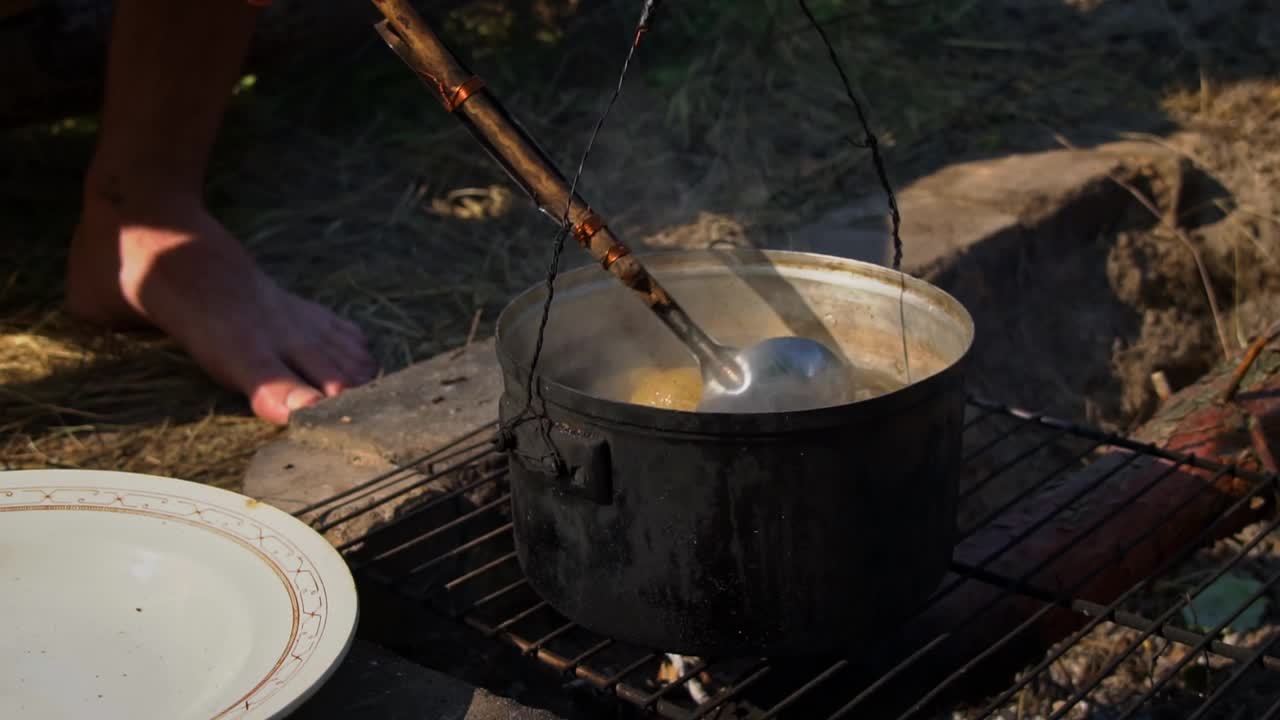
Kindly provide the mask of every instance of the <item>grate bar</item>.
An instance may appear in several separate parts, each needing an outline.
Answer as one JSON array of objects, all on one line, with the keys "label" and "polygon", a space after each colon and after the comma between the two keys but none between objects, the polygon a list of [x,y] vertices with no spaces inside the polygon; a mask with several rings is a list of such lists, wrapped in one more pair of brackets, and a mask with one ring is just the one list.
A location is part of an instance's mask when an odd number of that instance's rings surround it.
[{"label": "grate bar", "polygon": [[511,531],[513,524],[509,522],[491,531],[458,546],[432,559],[418,565],[408,571],[405,575],[407,577],[418,574],[439,564],[446,560],[462,554],[488,541],[501,536]]},{"label": "grate bar", "polygon": [[[419,474],[425,477],[411,485],[396,491],[389,496],[373,504],[360,508],[360,512],[366,512],[388,501],[406,493],[426,482],[437,479],[453,471],[482,459],[491,454],[496,438],[490,438],[458,448],[439,457],[423,459],[403,465],[391,472],[404,471],[407,477],[412,474]],[[382,488],[368,487],[369,483],[365,482],[365,488],[357,495],[347,499],[348,505],[361,499],[375,495]],[[440,470],[436,470],[436,464],[444,460],[453,458],[472,452],[471,457]],[[395,482],[384,483],[383,488],[390,488]],[[424,463],[427,467],[426,472],[421,469]]]},{"label": "grate bar", "polygon": [[[1280,515],[1269,523],[1267,530],[1254,537],[1242,550],[1220,566],[1216,571],[1175,603],[1154,621],[1154,625],[1163,626],[1178,612],[1189,603],[1191,598],[1198,595],[1246,557],[1247,553],[1255,547],[1268,535],[1280,525]],[[1141,636],[1129,644],[1121,654],[1110,661],[1099,674],[1103,676],[1109,675],[1148,638],[1154,633],[1154,628],[1142,632]],[[1059,720],[1094,688],[1090,688],[1086,691],[1078,691],[1069,698],[1060,710],[1052,715],[1048,720]],[[1195,645],[1196,652],[1202,650],[1225,626],[1224,622],[1221,627],[1216,628]],[[1231,620],[1251,604],[1257,595],[1231,615]],[[1263,588],[1269,588],[1271,584],[1280,579],[1279,573],[1271,579]],[[1161,682],[1144,697],[1152,697],[1155,691],[1164,686]]]},{"label": "grate bar", "polygon": [[[1161,625],[1140,615],[1081,599],[1066,601],[1047,590],[1024,583],[1013,582],[988,573],[981,573],[975,578],[991,584],[1008,584],[1024,595],[1060,607],[1073,610],[1100,623],[1108,619],[1120,626],[1141,632],[1150,631],[1160,634],[1163,638],[1185,646],[1192,646],[1206,639],[1204,635],[1170,624]],[[1248,662],[1252,656],[1248,649],[1214,640],[1209,647],[1209,651],[1219,656],[1239,662]],[[1280,672],[1280,656],[1266,655],[1260,660],[1264,666]]]},{"label": "grate bar", "polygon": [[[331,529],[384,505],[422,486],[439,479],[453,472],[463,469],[490,454],[492,450],[486,450],[480,454],[449,466],[442,470],[423,476],[414,482],[391,493],[373,502],[355,509],[337,519],[313,526],[317,532],[324,533]],[[377,531],[376,529],[366,537],[374,535]],[[414,513],[405,513],[406,518]]]},{"label": "grate bar", "polygon": [[1261,719],[1262,720],[1277,720],[1280,716],[1280,699],[1276,699],[1278,700],[1269,708]]},{"label": "grate bar", "polygon": [[[1192,646],[1202,641],[1206,637],[1195,632],[1169,624],[1161,626],[1148,619],[1133,613],[1122,611],[1115,611],[1115,623],[1133,630],[1157,632],[1166,639],[1187,646]],[[1239,662],[1248,661],[1250,656],[1244,648],[1213,639],[1209,646],[1211,653]],[[1072,607],[1082,613],[1091,616],[1104,608],[1095,604],[1077,600],[1072,603]],[[1269,669],[1280,671],[1280,656],[1266,655],[1261,658],[1262,664]]]},{"label": "grate bar", "polygon": [[576,670],[582,663],[613,645],[615,640],[606,637],[576,656],[567,660],[565,670]]},{"label": "grate bar", "polygon": [[[660,716],[677,720],[687,720],[689,715],[686,710],[670,701],[663,699],[656,701],[654,708],[644,708],[652,712],[657,712]],[[620,684],[614,690],[615,696],[641,708],[641,702],[645,696],[644,692],[638,688],[624,684]]]},{"label": "grate bar", "polygon": [[523,651],[527,655],[532,654],[541,649],[548,643],[578,627],[576,623],[569,621],[563,625],[529,644],[528,648]]},{"label": "grate bar", "polygon": [[[456,446],[490,429],[493,425],[483,425],[469,431],[440,447],[392,470],[380,474],[351,488],[319,501],[313,503],[291,513],[297,518],[310,513],[322,507],[342,501],[352,502],[352,496],[392,476],[402,473],[407,473],[413,468],[443,455]],[[497,437],[486,440],[481,444],[492,444]]]},{"label": "grate bar", "polygon": [[[1157,570],[1133,585],[1106,606],[1082,600],[1075,600],[1068,605],[1092,618],[1087,624],[1075,632],[1056,650],[1031,669],[1023,674],[1023,678],[985,706],[979,716],[985,717],[1010,700],[1018,692],[1102,622],[1109,618],[1122,625],[1141,631],[1160,626],[1144,618],[1120,611],[1118,607],[1146,587],[1152,579],[1186,561],[1211,535],[1226,518],[1243,507],[1267,488],[1268,483],[1263,482],[1255,484],[1251,492],[1239,499],[1225,512],[1219,515],[1176,553],[1165,560]],[[1212,487],[1212,483],[1225,474],[1220,472],[1198,492],[1176,507],[1170,517],[1175,516]],[[1029,592],[1025,587],[1018,589],[1047,603],[1062,604],[1055,594],[1044,591]],[[1147,539],[1161,525],[1153,525],[1119,555],[1121,556]],[[1161,632],[1172,642],[1185,642],[1185,638],[1168,637],[1167,632]],[[1085,578],[1086,583],[1100,571],[1095,571]],[[1034,616],[1040,617],[1043,611],[1052,605],[1047,605]],[[982,578],[990,583],[999,580]]]},{"label": "grate bar", "polygon": [[[915,715],[953,683],[1035,623],[1052,609],[1052,605],[1047,604],[1035,613],[951,674],[900,716],[900,719]],[[1091,534],[1119,515],[1125,505],[1130,504],[1172,475],[1182,465],[1171,465],[1116,507],[1098,520],[1070,543],[1053,554],[1031,571],[1022,575],[1018,582],[1025,582],[1039,574],[1040,570],[1055,562],[1076,546],[1083,537]],[[1150,526],[1136,538],[1114,553],[1111,562],[1117,562],[1156,532],[1164,523],[1157,523]],[[1069,594],[1080,590],[1109,567],[1110,563],[1104,564],[1087,574],[1062,594]],[[1184,509],[1212,486],[1206,482],[1199,490],[1178,507],[1178,511]],[[984,607],[983,612],[1012,593],[1013,589],[1006,584],[997,600]],[[1106,674],[1097,675],[1099,683]]]},{"label": "grate bar", "polygon": [[[1229,624],[1280,581],[1280,571],[1270,577],[1257,591],[1227,618],[1222,621],[1209,631],[1202,640],[1190,649],[1155,685],[1149,692],[1150,697],[1168,684],[1192,659],[1205,652],[1207,646],[1218,637]],[[1201,709],[1207,710],[1221,698],[1216,692],[1202,704]],[[1139,703],[1129,708],[1118,720],[1130,718],[1146,699],[1141,699]],[[1277,638],[1273,637],[1263,646],[1263,650],[1273,644]],[[1249,665],[1242,665],[1237,675],[1242,675]],[[1256,657],[1263,657],[1260,653]]]},{"label": "grate bar", "polygon": [[[983,558],[973,569],[982,570],[1009,551],[1029,538],[1082,499],[1132,464],[1139,457],[1133,453],[1121,463],[1082,488],[1065,501],[1060,503],[1042,519],[1012,538],[1000,547]],[[920,612],[926,610],[967,582],[967,578],[959,578],[944,589],[935,594]],[[1071,548],[1084,537],[1078,533],[1063,550]]]},{"label": "grate bar", "polygon": [[[316,511],[323,507],[333,504],[337,507],[343,507],[341,502],[350,496],[354,496],[345,503],[349,504],[378,490],[374,485],[382,484],[389,487],[400,480],[412,477],[415,473],[411,466],[406,465],[396,467],[376,475],[334,496],[319,500],[290,513],[298,518]],[[361,492],[372,487],[372,492]]]},{"label": "grate bar", "polygon": [[[1105,473],[1061,503],[1037,523],[1026,529],[986,556],[968,572],[983,570],[1010,550],[1029,538],[1062,513],[1117,474],[1128,467],[1137,459],[1138,455],[1132,455],[1123,462]],[[970,578],[960,577],[938,592],[917,612],[912,617],[919,615],[968,582]],[[1077,534],[1060,552],[1064,552],[1083,539],[1084,534]],[[1058,558],[1056,556],[1043,562],[1036,568],[1036,572]],[[979,613],[989,609],[984,607]],[[965,621],[960,627],[969,623]]]},{"label": "grate bar", "polygon": [[637,704],[646,709],[650,708],[659,700],[678,688],[683,688],[686,683],[705,670],[711,663],[706,660],[698,660],[691,668],[687,668],[683,674],[674,680],[648,695],[640,698]]},{"label": "grate bar", "polygon": [[[985,399],[971,396],[968,402],[979,407],[991,407],[993,411],[1006,413],[1021,418],[1035,417],[1045,428],[1064,428],[1074,435],[1089,439],[1098,440],[1118,448],[1153,457],[1161,458],[1211,472],[1228,469],[1227,465],[1198,457],[1192,454],[1169,450],[1150,443],[1137,441],[1133,439],[1083,426],[1066,420],[1040,415]],[[1251,471],[1233,466],[1229,469],[1234,476],[1252,482],[1267,480],[1275,481],[1275,477],[1267,473]]]},{"label": "grate bar", "polygon": [[[457,488],[438,496],[399,515],[396,522],[375,527],[362,538],[352,540],[337,546],[339,551],[345,551],[358,544],[386,532],[392,527],[400,523],[425,512],[491,482],[495,482],[506,473],[502,470],[495,470]],[[351,516],[352,517],[372,509],[372,505]]]},{"label": "grate bar", "polygon": [[1016,455],[990,472],[982,479],[963,491],[958,498],[958,502],[962,503],[969,499],[973,494],[985,487],[997,477],[1028,458],[1056,442],[1069,433],[1064,429],[1059,429],[1040,442]]},{"label": "grate bar", "polygon": [[[1012,593],[1012,589],[1006,585],[997,597],[971,613],[950,630],[940,634],[876,681],[833,715],[832,719],[843,717],[890,681],[898,677],[919,658],[951,637],[955,632],[968,626]],[[1059,505],[1054,512],[1017,536],[996,553],[990,555],[977,565],[975,569],[982,570],[994,559],[994,555],[1000,554],[1029,537],[1045,525],[1121,469],[1130,465],[1139,455],[1133,454],[1122,463],[1076,493],[1066,502]],[[1019,582],[1035,576],[1073,549],[1085,538],[1119,513],[1123,506],[1118,506],[1086,529],[1076,534],[1060,548],[1021,576]],[[1129,504],[1149,490],[1167,475],[1168,471],[1127,499]],[[961,584],[971,580],[963,578],[950,586],[952,591]]]},{"label": "grate bar", "polygon": [[496,631],[488,624],[472,615],[464,615],[461,620],[486,636],[495,636],[514,646],[523,654],[531,654],[535,659],[552,668],[562,675],[571,674],[604,690],[608,680],[589,668],[583,667],[582,663],[616,643],[612,638],[605,638],[573,658],[567,658],[544,647],[536,647],[509,631]]},{"label": "grate bar", "polygon": [[765,677],[772,669],[767,660],[762,660],[746,671],[746,677],[736,681],[723,688],[697,708],[695,712],[689,716],[689,720],[700,720],[718,709],[725,703],[740,695]]},{"label": "grate bar", "polygon": [[449,581],[442,586],[444,590],[449,591],[486,573],[513,559],[517,558],[517,552],[512,551],[497,558],[477,568]]},{"label": "grate bar", "polygon": [[505,631],[523,620],[550,605],[544,600],[538,602],[534,605],[498,623],[494,628],[494,633]]},{"label": "grate bar", "polygon": [[527,578],[522,578],[507,585],[484,596],[473,603],[467,608],[458,613],[459,616],[469,614],[477,609],[494,601],[528,584]]},{"label": "grate bar", "polygon": [[1036,426],[1041,422],[1039,416],[1019,417],[1020,422],[1012,428],[1005,431],[993,439],[973,450],[963,457],[962,464],[967,464],[1009,438],[1014,436],[1029,428]]},{"label": "grate bar", "polygon": [[472,615],[462,616],[462,621],[485,636],[498,638],[513,646],[523,654],[530,655],[540,662],[554,669],[563,675],[571,673],[580,678],[592,682],[592,671],[573,664],[572,660],[566,659],[560,655],[545,648],[534,648],[527,642],[508,630],[496,631],[488,624]]},{"label": "grate bar", "polygon": [[[1213,714],[1208,711],[1242,681],[1253,667],[1280,670],[1280,659],[1275,653],[1280,644],[1280,636],[1274,637],[1255,649],[1227,644],[1218,638],[1222,627],[1208,634],[1201,634],[1175,626],[1167,621],[1186,604],[1181,600],[1155,620],[1120,609],[1120,605],[1149,588],[1156,579],[1193,555],[1212,532],[1233,516],[1239,516],[1236,511],[1275,484],[1276,478],[1260,473],[1244,471],[1208,460],[1167,450],[1119,436],[970,396],[968,406],[971,414],[962,427],[967,431],[983,423],[998,422],[980,433],[995,436],[982,438],[981,445],[964,457],[966,462],[987,453],[1009,439],[1035,428],[1036,437],[1028,437],[997,453],[1003,456],[974,483],[960,492],[960,501],[972,498],[1004,474],[1017,469],[1020,464],[1040,465],[1029,460],[1051,448],[1043,465],[1055,464],[1048,475],[1028,475],[1025,479],[1035,481],[998,507],[985,513],[982,519],[959,534],[958,543],[968,539],[1036,494],[1055,484],[1053,479],[1071,473],[1106,446],[1130,453],[1110,456],[1116,464],[1097,467],[1086,476],[1075,476],[1071,484],[1055,494],[1071,496],[1064,499],[1035,505],[1027,527],[1018,529],[1016,537],[1007,539],[1002,531],[995,540],[1000,546],[972,563],[953,562],[952,573],[958,574],[910,616],[918,617],[969,582],[990,586],[984,593],[994,596],[973,612],[967,612],[960,622],[951,622],[938,637],[930,639],[866,687],[856,686],[858,695],[831,714],[830,718],[842,718],[867,704],[872,695],[879,697],[891,682],[896,685],[920,671],[921,659],[939,650],[943,643],[978,625],[982,617],[1014,596],[1041,602],[1042,607],[1030,606],[1036,613],[989,647],[963,648],[965,655],[954,660],[964,665],[946,667],[947,678],[921,698],[913,696],[908,702],[915,703],[901,717],[913,717],[938,698],[944,689],[957,685],[958,681],[999,649],[1024,634],[1047,614],[1065,608],[1077,614],[1084,626],[1052,650],[1054,654],[1041,661],[1033,671],[1020,673],[1016,684],[987,705],[982,716],[988,717],[1044,672],[1046,668],[1093,629],[1107,621],[1145,634],[1118,658],[1112,658],[1110,667],[1093,675],[1097,678],[1089,688],[1071,688],[1078,698],[1055,709],[1054,720],[1059,720],[1091,692],[1124,661],[1145,638],[1158,635],[1193,650],[1153,688],[1135,701],[1131,697],[1125,701],[1128,717],[1176,677],[1180,669],[1202,652],[1211,652],[1236,662],[1232,674],[1203,702],[1193,719]],[[627,679],[648,664],[662,659],[663,653],[620,645],[635,653],[647,653],[607,677],[602,669],[620,667],[599,657],[607,648],[620,646],[614,639],[600,636],[583,628],[582,643],[591,645],[572,658],[555,651],[557,640],[582,627],[557,614],[552,616],[549,603],[531,595],[526,602],[524,593],[510,599],[516,607],[533,604],[496,624],[484,616],[504,617],[507,613],[479,612],[482,608],[529,586],[527,579],[513,571],[509,576],[504,569],[501,579],[492,584],[506,583],[503,587],[470,604],[466,609],[451,613],[476,630],[514,646],[529,657],[567,677],[576,677],[626,702],[672,720],[718,717],[717,711],[746,692],[774,669],[766,657],[754,663],[742,663],[747,669],[733,672],[733,680],[691,710],[683,695],[673,695],[704,671],[717,665],[714,661],[698,661],[679,678],[656,689],[648,682]],[[1234,501],[1232,509],[1211,517],[1193,540],[1184,544],[1180,538],[1158,569],[1149,573],[1110,602],[1103,604],[1072,597],[1079,590],[1162,530],[1212,487],[1213,481],[1207,481],[1200,487],[1186,489],[1189,496],[1146,527],[1120,527],[1121,537],[1128,544],[1115,550],[1113,556],[1099,568],[1080,568],[1083,578],[1064,589],[1050,589],[1032,583],[1037,576],[1052,571],[1051,566],[1084,544],[1101,528],[1116,521],[1133,501],[1147,493],[1178,472],[1189,468],[1216,473],[1215,481],[1226,473],[1255,485],[1245,497]],[[488,561],[475,554],[459,557],[483,543],[511,535],[512,522],[506,523],[426,561],[391,583],[420,600],[432,597],[494,572],[518,557],[514,551]],[[421,552],[423,543],[451,529],[464,536],[483,531],[490,521],[474,522],[484,513],[490,513],[511,501],[503,479],[506,470],[487,471],[494,466],[481,455],[470,457],[467,463],[479,468],[485,477],[414,509],[412,513],[420,513],[486,482],[503,482],[495,492],[503,493],[500,498],[455,516],[451,511],[446,523],[438,527],[433,526],[423,535],[406,540],[396,537],[396,547],[384,549],[360,566],[371,565],[410,551]],[[1063,528],[1058,518],[1116,477],[1135,471],[1134,461],[1146,458],[1157,458],[1168,462],[1170,467],[1144,468],[1140,475],[1128,475],[1122,485],[1127,491],[1116,505],[1082,531],[1073,527]],[[852,661],[846,659],[832,663],[815,676],[796,678],[795,682],[805,681],[762,714],[751,717],[776,718],[790,712],[812,695],[821,695],[820,702],[842,703],[848,697],[827,697],[827,690],[838,692],[844,689],[838,677],[849,670]],[[1072,535],[1056,546],[1048,556],[1023,558],[1026,564],[1037,563],[1017,578],[1009,577],[989,569],[1001,558],[1036,534],[1047,529],[1069,531]],[[466,444],[492,426],[485,426],[474,431],[436,452],[415,461],[418,466],[425,462],[435,477],[467,467],[452,467],[434,473],[436,466],[444,460],[462,455],[483,444]],[[428,590],[403,584],[403,580],[450,560],[458,557],[458,576],[439,587],[434,578]],[[515,627],[534,626],[546,634],[530,641]],[[400,468],[401,475],[390,473],[361,485],[368,488],[391,477],[404,478],[407,468]],[[312,510],[360,492],[360,487],[307,509]],[[522,622],[539,612],[547,612],[549,632],[540,621]],[[1246,558],[1250,548],[1245,548],[1223,567],[1228,568]],[[1280,702],[1276,702],[1264,716],[1280,720]],[[363,508],[333,524],[337,524],[373,508]],[[389,529],[399,522],[378,528],[367,535]],[[1279,576],[1268,581],[1267,588],[1280,580]],[[1262,533],[1251,545],[1256,545],[1267,533]],[[503,546],[494,549],[505,551],[508,546],[504,539]],[[1252,603],[1252,599],[1236,612],[1241,612]],[[1202,588],[1216,578],[1211,578],[1201,583]],[[485,453],[497,453],[496,448],[489,448]],[[1280,524],[1278,517],[1271,529]],[[479,561],[482,565],[468,568]],[[827,709],[820,716],[833,712]],[[509,578],[521,578],[507,583]]]},{"label": "grate bar", "polygon": [[463,447],[456,448],[452,451],[446,454],[424,458],[415,462],[411,462],[406,466],[414,468],[421,468],[425,465],[425,472],[429,474],[434,473],[438,463],[457,457],[474,449],[488,445],[494,448],[498,447],[499,435],[495,433],[482,440]]},{"label": "grate bar", "polygon": [[660,653],[651,653],[629,664],[613,675],[603,679],[603,683],[600,689],[613,689],[626,677],[644,665],[660,657]]},{"label": "grate bar", "polygon": [[1280,647],[1280,632],[1257,648],[1246,661],[1239,663],[1232,675],[1222,684],[1215,691],[1188,720],[1199,720],[1239,682],[1255,664],[1267,657],[1271,649]]},{"label": "grate bar", "polygon": [[848,660],[840,660],[829,667],[813,679],[806,683],[769,709],[760,720],[771,720],[796,703],[805,695],[844,669],[848,664]]},{"label": "grate bar", "polygon": [[353,570],[388,558],[403,551],[416,546],[486,513],[499,508],[510,500],[511,495],[508,491],[497,499],[459,516],[427,532],[379,553],[371,558],[353,563]]},{"label": "grate bar", "polygon": [[1098,441],[1093,444],[1056,468],[1051,472],[1004,503],[990,512],[972,527],[960,535],[956,542],[957,545],[965,540],[982,528],[987,526],[994,520],[1040,491],[1053,480],[1074,467],[1087,456],[1097,451],[1104,443]]}]

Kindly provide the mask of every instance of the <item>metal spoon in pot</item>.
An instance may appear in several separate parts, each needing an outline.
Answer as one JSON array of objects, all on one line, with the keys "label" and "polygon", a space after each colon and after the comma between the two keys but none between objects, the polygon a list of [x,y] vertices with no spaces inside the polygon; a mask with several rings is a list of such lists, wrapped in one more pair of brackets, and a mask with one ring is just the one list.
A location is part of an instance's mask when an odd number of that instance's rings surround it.
[{"label": "metal spoon in pot", "polygon": [[854,384],[851,369],[830,349],[818,341],[796,336],[770,338],[743,348],[734,348],[717,343],[694,321],[668,295],[665,302],[649,306],[685,345],[698,361],[703,381],[703,390],[698,410],[706,412],[785,412],[839,404],[853,400]]},{"label": "metal spoon in pot", "polygon": [[854,389],[853,374],[837,355],[820,342],[803,337],[792,336],[771,338],[739,350],[719,346],[719,351],[726,354],[740,372],[726,384],[717,368],[708,369],[708,364],[701,364],[704,382],[703,394],[698,409],[707,412],[787,412],[852,402]]},{"label": "metal spoon in pot", "polygon": [[522,127],[511,118],[478,78],[463,67],[407,0],[372,0],[386,18],[375,27],[385,41],[437,94],[447,111],[455,115],[485,149],[529,195],[539,210],[559,223],[565,208],[576,241],[639,297],[687,347],[700,364],[704,387],[699,410],[713,412],[782,412],[839,404],[853,400],[853,373],[831,349],[814,340],[800,337],[774,337],[740,350],[717,343],[691,319],[580,197],[571,194],[568,182]]}]

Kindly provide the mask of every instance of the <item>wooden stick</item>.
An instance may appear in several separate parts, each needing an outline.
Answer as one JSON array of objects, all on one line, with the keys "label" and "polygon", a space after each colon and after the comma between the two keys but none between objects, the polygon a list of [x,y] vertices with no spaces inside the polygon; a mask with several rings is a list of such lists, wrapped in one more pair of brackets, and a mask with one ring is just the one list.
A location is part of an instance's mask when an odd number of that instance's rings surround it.
[{"label": "wooden stick", "polygon": [[1172,393],[1167,377],[1163,371],[1157,371],[1151,374],[1151,380],[1156,393],[1159,399],[1162,403],[1168,400]]},{"label": "wooden stick", "polygon": [[1239,386],[1267,344],[1280,336],[1280,322],[1277,322],[1264,331],[1249,347],[1243,359],[1233,372],[1228,384],[1221,397],[1221,402],[1228,402],[1234,398]]},{"label": "wooden stick", "polygon": [[712,371],[725,386],[736,386],[742,381],[736,363],[685,312],[579,195],[570,196],[570,185],[547,156],[484,88],[484,83],[462,65],[407,0],[371,0],[387,20],[375,26],[385,41],[435,92],[445,109],[460,119],[491,156],[524,188],[542,211],[559,222],[568,221],[575,239],[607,270],[633,291],[697,357],[702,368]]}]

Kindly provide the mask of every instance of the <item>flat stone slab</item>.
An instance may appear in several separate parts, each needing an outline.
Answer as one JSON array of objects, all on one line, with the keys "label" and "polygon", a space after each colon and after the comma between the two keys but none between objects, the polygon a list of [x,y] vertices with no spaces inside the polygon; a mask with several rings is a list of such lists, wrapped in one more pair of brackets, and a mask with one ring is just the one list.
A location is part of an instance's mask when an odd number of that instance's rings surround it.
[{"label": "flat stone slab", "polygon": [[[393,520],[404,504],[421,498],[424,494],[446,492],[454,486],[446,481],[428,485],[420,472],[398,469],[392,462],[366,451],[341,449],[337,447],[316,447],[289,437],[261,449],[252,459],[244,481],[244,494],[295,514],[321,503],[325,504],[300,516],[319,531],[337,548],[362,538],[375,528]],[[369,494],[325,503],[339,494],[366,485],[373,482]],[[348,515],[353,516],[344,522],[341,518]]]},{"label": "flat stone slab", "polygon": [[246,472],[245,494],[273,505],[286,512],[295,513],[314,502],[327,499],[370,479],[395,470],[393,462],[367,449],[343,448],[335,444],[330,447],[317,447],[287,435],[284,440],[278,441],[263,448],[253,457]]},{"label": "flat stone slab", "polygon": [[[1015,232],[1037,232],[1068,209],[1104,196],[1128,198],[1126,192],[1109,180],[1109,175],[1131,176],[1138,173],[1175,176],[1180,159],[1172,151],[1151,143],[1125,141],[1081,150],[1065,149],[1015,155],[948,166],[905,187],[897,194],[902,217],[901,236],[904,242],[904,267],[912,273],[945,262],[991,238]],[[877,193],[836,209],[794,233],[796,249],[885,264],[891,260],[885,196]]]},{"label": "flat stone slab", "polygon": [[469,430],[496,423],[502,383],[492,338],[452,350],[295,413],[288,432],[289,438],[314,447],[366,452],[400,464],[406,464],[454,440]]},{"label": "flat stone slab", "polygon": [[356,640],[344,661],[322,688],[290,716],[293,720],[348,720],[352,718],[377,718],[381,720],[562,720],[557,716],[545,711],[532,709],[409,661],[372,643]]},{"label": "flat stone slab", "polygon": [[349,491],[354,493],[302,516],[336,546],[355,540],[396,518],[406,506],[453,491],[470,477],[464,473],[441,473],[442,469],[484,452],[484,432],[469,441],[482,446],[437,464],[419,462],[424,456],[473,431],[496,423],[502,382],[492,339],[439,355],[295,414],[285,438],[261,449],[249,463],[242,492],[293,514]]}]

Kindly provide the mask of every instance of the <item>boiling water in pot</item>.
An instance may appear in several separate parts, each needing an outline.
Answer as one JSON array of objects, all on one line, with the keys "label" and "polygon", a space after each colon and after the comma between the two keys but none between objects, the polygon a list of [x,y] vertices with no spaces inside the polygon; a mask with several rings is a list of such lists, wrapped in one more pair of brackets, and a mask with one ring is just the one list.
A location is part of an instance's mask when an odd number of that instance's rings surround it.
[{"label": "boiling water in pot", "polygon": [[[823,407],[841,406],[896,392],[946,370],[968,347],[971,330],[966,317],[955,317],[950,308],[909,279],[904,293],[904,278],[880,267],[809,254],[754,251],[696,251],[656,254],[649,261],[652,269],[717,340],[735,348],[749,348],[768,338],[792,336],[808,338],[834,351],[850,374],[851,398],[822,392]],[[688,412],[699,410],[705,381],[693,356],[646,309],[633,302],[612,278],[601,277],[598,268],[586,266],[561,274],[545,333],[540,372],[550,381],[585,395],[621,403]],[[499,343],[518,362],[534,352],[546,294],[537,287],[512,304],[500,322]],[[810,405],[733,411],[756,413],[786,413],[814,408]],[[730,412],[701,407],[707,413]]]},{"label": "boiling water in pot", "polygon": [[[698,410],[702,399],[703,381],[699,368],[693,366],[675,367],[645,367],[633,368],[604,377],[591,390],[592,394],[617,401],[663,409],[693,412]],[[860,402],[898,390],[906,384],[886,372],[864,368],[850,368],[853,402]],[[789,408],[781,401],[767,411],[784,412],[795,408]]]}]

